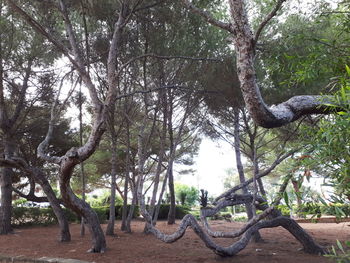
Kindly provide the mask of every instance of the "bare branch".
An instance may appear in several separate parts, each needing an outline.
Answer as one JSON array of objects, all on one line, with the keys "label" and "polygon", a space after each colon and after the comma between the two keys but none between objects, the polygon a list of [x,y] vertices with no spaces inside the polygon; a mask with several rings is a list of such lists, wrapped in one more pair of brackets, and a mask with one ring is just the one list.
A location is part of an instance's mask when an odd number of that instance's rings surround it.
[{"label": "bare branch", "polygon": [[192,12],[201,16],[209,23],[215,26],[225,30],[231,33],[234,33],[234,31],[231,23],[227,23],[220,21],[216,19],[208,12],[199,8],[194,5],[188,0],[182,0],[186,7],[192,11]]},{"label": "bare branch", "polygon": [[[267,175],[279,164],[284,160],[289,157],[301,149],[296,149],[286,153],[277,159],[275,161],[269,168],[256,175],[256,179],[262,178],[263,177]],[[214,201],[214,203],[218,202],[221,199],[227,196],[248,185],[253,182],[253,179],[251,178],[245,182],[238,185],[225,192],[217,197]]]},{"label": "bare branch", "polygon": [[276,6],[275,7],[267,16],[261,23],[258,28],[255,34],[254,40],[255,44],[257,43],[261,33],[265,27],[274,16],[276,16],[277,12],[281,9],[282,5],[286,0],[277,0]]}]

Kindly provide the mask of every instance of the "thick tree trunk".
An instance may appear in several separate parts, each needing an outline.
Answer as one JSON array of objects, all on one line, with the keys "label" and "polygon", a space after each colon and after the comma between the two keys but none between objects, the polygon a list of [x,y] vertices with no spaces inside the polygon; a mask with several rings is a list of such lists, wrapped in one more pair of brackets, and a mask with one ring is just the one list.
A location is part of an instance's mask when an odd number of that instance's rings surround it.
[{"label": "thick tree trunk", "polygon": [[[11,226],[12,208],[12,180],[13,172],[12,168],[6,168],[2,168],[2,172],[0,176],[1,197],[0,218],[0,234],[8,234],[14,232]],[[16,148],[14,143],[13,143],[11,138],[9,138],[5,135],[3,139],[4,151],[5,159],[10,159],[14,154]]]},{"label": "thick tree trunk", "polygon": [[73,192],[69,184],[70,178],[72,174],[74,167],[78,162],[75,158],[77,156],[77,152],[71,151],[66,154],[66,155],[62,161],[60,169],[60,176],[59,178],[61,195],[65,205],[71,209],[79,215],[84,217],[86,219],[92,238],[92,247],[89,252],[103,253],[106,248],[106,241],[97,215],[86,202],[78,198]]},{"label": "thick tree trunk", "polygon": [[1,197],[0,216],[0,235],[2,235],[12,233],[13,230],[11,226],[12,206],[12,181],[11,177],[13,172],[11,168],[2,168],[2,172],[0,176]]},{"label": "thick tree trunk", "polygon": [[60,203],[55,194],[44,173],[40,169],[36,168],[30,168],[32,176],[33,176],[35,181],[41,186],[57,218],[59,225],[60,228],[59,241],[63,242],[67,242],[71,240],[71,237],[69,229],[69,224],[67,218],[64,213],[63,209],[61,208]]}]

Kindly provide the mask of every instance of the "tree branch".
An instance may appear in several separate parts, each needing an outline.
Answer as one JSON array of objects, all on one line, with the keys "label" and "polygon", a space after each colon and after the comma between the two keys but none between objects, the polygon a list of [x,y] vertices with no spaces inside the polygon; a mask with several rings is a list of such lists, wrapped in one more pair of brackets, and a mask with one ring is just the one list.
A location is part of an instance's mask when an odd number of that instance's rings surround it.
[{"label": "tree branch", "polygon": [[[256,175],[256,179],[262,178],[263,177],[267,175],[279,164],[284,160],[292,155],[296,152],[300,150],[301,149],[296,149],[286,153],[280,157],[267,169]],[[230,195],[240,189],[248,185],[253,182],[253,178],[249,179],[245,182],[238,185],[234,187],[220,195],[214,200],[214,204],[220,200],[221,199]]]},{"label": "tree branch", "polygon": [[216,19],[208,12],[199,8],[194,5],[188,0],[182,0],[186,7],[192,11],[192,12],[201,16],[209,23],[215,26],[225,30],[231,33],[234,33],[234,31],[231,23],[227,23],[220,21]]},{"label": "tree branch", "polygon": [[276,6],[275,7],[267,16],[261,23],[258,28],[255,34],[254,40],[255,44],[257,43],[261,33],[265,27],[274,16],[276,16],[277,12],[281,9],[282,5],[286,0],[277,0]]}]

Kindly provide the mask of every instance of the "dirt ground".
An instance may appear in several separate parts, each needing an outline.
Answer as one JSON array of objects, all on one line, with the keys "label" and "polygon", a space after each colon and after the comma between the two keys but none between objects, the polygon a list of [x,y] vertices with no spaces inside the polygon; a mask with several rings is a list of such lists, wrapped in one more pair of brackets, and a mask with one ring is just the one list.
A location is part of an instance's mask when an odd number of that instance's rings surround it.
[{"label": "dirt ground", "polygon": [[[139,221],[132,224],[133,234],[127,234],[119,231],[120,221],[116,226],[118,237],[107,237],[108,250],[103,254],[93,254],[87,253],[90,241],[89,234],[82,238],[79,236],[80,226],[76,224],[71,224],[72,241],[68,243],[59,243],[56,238],[58,233],[58,226],[19,228],[15,230],[15,234],[0,237],[0,254],[13,256],[20,255],[35,258],[45,256],[50,257],[71,258],[100,263],[110,262],[141,263],[167,263],[180,262],[193,263],[197,262],[204,263],[224,263],[228,262],[243,263],[262,263],[267,262],[272,263],[276,262],[291,263],[299,262],[312,263],[331,262],[326,258],[322,256],[309,255],[300,250],[301,246],[288,232],[281,228],[267,229],[261,230],[262,236],[265,242],[257,244],[252,243],[237,255],[230,258],[221,258],[205,247],[200,239],[195,235],[191,229],[187,229],[185,236],[174,244],[166,244],[157,240],[151,235],[142,234],[144,223]],[[304,223],[300,224],[322,245],[327,246],[334,244],[337,239],[343,241],[350,239],[350,222],[336,223]],[[211,221],[213,228],[220,230],[238,228],[242,223],[232,223],[221,221]],[[177,227],[175,226],[168,227],[165,222],[159,222],[158,227],[169,233]],[[215,240],[226,245],[232,244],[233,240]],[[104,230],[107,225],[103,225]]]}]

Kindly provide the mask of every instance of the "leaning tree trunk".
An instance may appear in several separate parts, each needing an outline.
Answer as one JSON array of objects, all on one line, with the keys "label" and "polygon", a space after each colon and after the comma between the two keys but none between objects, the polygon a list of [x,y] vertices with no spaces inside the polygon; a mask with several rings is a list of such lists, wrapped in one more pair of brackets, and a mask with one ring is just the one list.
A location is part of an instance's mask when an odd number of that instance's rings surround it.
[{"label": "leaning tree trunk", "polygon": [[98,252],[103,253],[106,248],[106,241],[101,227],[99,221],[97,214],[92,210],[88,203],[78,198],[73,192],[70,186],[69,182],[73,172],[74,166],[80,162],[75,158],[78,156],[77,152],[74,152],[74,147],[73,150],[69,151],[66,155],[62,160],[60,167],[60,174],[59,179],[61,195],[65,205],[71,209],[79,215],[84,217],[86,219],[92,238],[92,247],[88,252]]},{"label": "leaning tree trunk", "polygon": [[71,237],[69,229],[69,224],[66,216],[63,210],[60,205],[60,203],[56,196],[43,171],[37,168],[30,168],[31,172],[32,171],[31,175],[33,176],[35,181],[41,186],[57,218],[59,224],[60,232],[59,237],[59,241],[63,242],[67,242],[71,240]]},{"label": "leaning tree trunk", "polygon": [[[0,234],[8,234],[14,231],[13,230],[11,225],[12,209],[12,180],[13,172],[12,168],[6,168],[2,168],[2,172],[0,176],[1,199],[0,216]],[[14,155],[15,147],[10,138],[5,137],[3,142],[4,146],[4,151],[5,159],[10,159]]]}]

